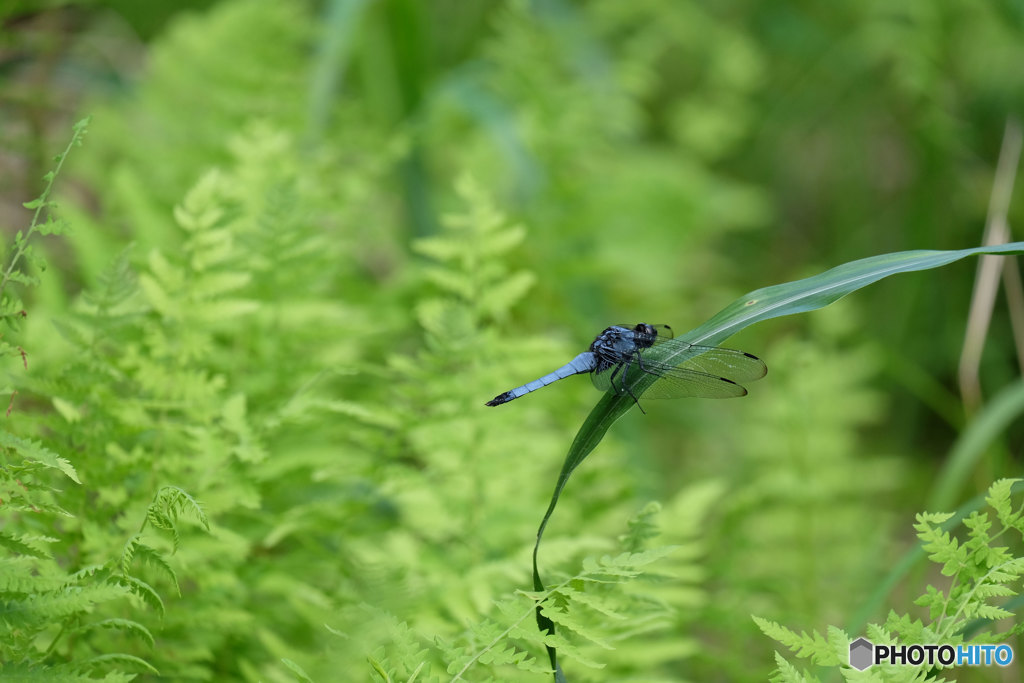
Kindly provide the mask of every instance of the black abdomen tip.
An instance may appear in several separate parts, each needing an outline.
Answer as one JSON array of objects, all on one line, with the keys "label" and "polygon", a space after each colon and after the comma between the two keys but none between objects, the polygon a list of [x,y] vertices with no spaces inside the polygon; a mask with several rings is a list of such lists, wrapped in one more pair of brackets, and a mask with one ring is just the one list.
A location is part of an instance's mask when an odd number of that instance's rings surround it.
[{"label": "black abdomen tip", "polygon": [[510,394],[510,392],[506,392],[502,394],[497,396],[493,399],[489,401],[484,405],[488,406],[496,406],[507,402],[513,398]]}]

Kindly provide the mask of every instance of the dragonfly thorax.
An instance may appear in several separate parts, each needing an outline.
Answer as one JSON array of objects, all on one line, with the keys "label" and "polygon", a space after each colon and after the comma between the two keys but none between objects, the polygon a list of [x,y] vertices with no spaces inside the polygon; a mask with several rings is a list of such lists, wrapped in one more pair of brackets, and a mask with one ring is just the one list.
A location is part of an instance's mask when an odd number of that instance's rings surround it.
[{"label": "dragonfly thorax", "polygon": [[589,350],[594,356],[596,363],[595,371],[600,373],[629,359],[641,349],[651,348],[657,336],[657,330],[650,324],[638,324],[634,329],[618,326],[611,326],[605,329],[590,345]]}]

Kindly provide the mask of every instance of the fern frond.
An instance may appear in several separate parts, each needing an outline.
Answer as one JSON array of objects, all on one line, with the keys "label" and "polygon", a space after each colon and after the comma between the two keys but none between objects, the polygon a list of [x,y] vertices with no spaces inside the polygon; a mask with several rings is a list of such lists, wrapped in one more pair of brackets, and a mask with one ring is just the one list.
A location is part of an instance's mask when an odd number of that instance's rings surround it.
[{"label": "fern frond", "polygon": [[94,622],[82,624],[74,630],[81,633],[97,629],[108,629],[126,632],[139,637],[151,648],[155,646],[155,640],[150,630],[140,623],[132,620],[120,618],[108,618]]},{"label": "fern frond", "polygon": [[78,666],[85,670],[105,668],[113,664],[122,666],[126,665],[130,668],[136,668],[155,675],[159,676],[159,671],[149,663],[143,659],[134,655],[119,653],[109,653],[92,657],[80,663]]},{"label": "fern frond", "polygon": [[135,534],[126,541],[122,549],[120,561],[120,569],[122,574],[130,574],[130,568],[133,561],[136,548],[140,541],[141,534]]},{"label": "fern frond", "polygon": [[141,599],[145,603],[158,612],[161,617],[165,615],[165,607],[163,601],[153,587],[147,583],[133,576],[127,575],[116,575],[110,578],[111,582],[125,587],[133,594]]},{"label": "fern frond", "polygon": [[12,463],[37,463],[49,468],[55,469],[60,471],[77,484],[81,484],[76,471],[69,461],[46,448],[38,441],[18,437],[4,430],[0,430],[0,448],[9,450],[9,457]]},{"label": "fern frond", "polygon": [[313,680],[299,664],[287,658],[282,658],[282,663],[297,676],[299,680],[309,683],[314,683]]},{"label": "fern frond", "polygon": [[84,670],[76,665],[64,665],[52,666],[37,664],[10,663],[0,662],[0,679],[29,683],[36,681],[40,683],[94,683],[101,681],[108,683],[130,683],[137,675],[117,672],[106,673],[102,678],[95,677],[91,671]]},{"label": "fern frond", "polygon": [[424,276],[443,293],[458,300],[471,303],[478,314],[488,316],[500,316],[532,286],[536,276],[524,271],[511,273],[499,257],[517,246],[525,237],[525,230],[520,226],[509,226],[505,217],[495,206],[492,199],[471,176],[463,176],[456,183],[456,191],[467,208],[465,213],[447,215],[444,219],[446,230],[443,235],[418,239],[413,246],[414,250],[437,261],[442,265],[424,268]]},{"label": "fern frond", "polygon": [[[576,611],[561,607],[552,607],[547,605],[542,607],[542,613],[558,626],[561,633],[558,637],[562,643],[569,642],[564,635],[571,633],[575,639],[582,640],[606,650],[615,649],[607,640],[595,634],[592,623],[581,618]],[[571,591],[567,591],[565,586],[556,591],[552,592],[552,600],[557,604],[560,599],[568,602],[574,595]],[[595,659],[587,665],[600,668]],[[574,653],[564,652],[563,655],[575,659]],[[552,636],[547,636],[546,640],[550,641]],[[556,646],[561,651],[561,646]]]},{"label": "fern frond", "polygon": [[58,539],[50,537],[29,536],[24,534],[16,535],[0,530],[0,546],[9,550],[14,553],[42,559],[50,558],[52,555],[45,545],[55,543]]},{"label": "fern frond", "polygon": [[56,566],[50,562],[39,562],[36,557],[21,555],[14,557],[0,557],[0,593],[20,593],[24,594],[53,591],[65,585],[66,575]]},{"label": "fern frond", "polygon": [[173,513],[174,520],[181,516],[189,516],[196,520],[208,531],[210,530],[210,523],[201,505],[187,491],[175,486],[165,486],[159,492],[155,504],[163,505],[166,510]]},{"label": "fern frond", "polygon": [[633,578],[643,573],[644,568],[670,555],[676,550],[676,546],[665,546],[636,552],[624,552],[614,557],[606,555],[598,559],[589,557],[584,560],[582,573],[576,577],[578,580],[599,582],[611,579]]},{"label": "fern frond", "polygon": [[56,156],[56,167],[44,175],[46,184],[40,196],[23,204],[27,209],[35,209],[27,232],[17,231],[15,238],[15,247],[6,266],[0,274],[0,318],[13,328],[22,316],[21,301],[7,293],[8,283],[15,282],[31,287],[38,283],[38,278],[28,274],[20,268],[20,260],[25,259],[40,270],[45,269],[43,261],[34,254],[33,247],[28,243],[35,234],[46,235],[63,233],[65,226],[62,220],[49,217],[43,222],[39,222],[44,209],[49,213],[56,205],[50,198],[55,181],[62,169],[67,156],[74,147],[80,145],[88,127],[89,117],[74,123],[71,139],[64,151]]},{"label": "fern frond", "polygon": [[779,653],[775,651],[775,660],[777,668],[772,674],[769,679],[772,683],[820,683],[819,679],[805,672],[800,672],[795,666],[790,663]]},{"label": "fern frond", "polygon": [[657,525],[657,518],[663,507],[655,501],[651,501],[640,510],[628,523],[628,532],[619,538],[620,545],[629,552],[635,552],[644,548],[649,541],[660,535],[660,531]]},{"label": "fern frond", "polygon": [[132,562],[137,558],[159,569],[173,585],[176,592],[180,597],[181,593],[176,574],[170,565],[160,552],[143,542],[140,534],[136,534],[130,538],[123,548],[120,560],[120,567],[122,574],[129,575]]},{"label": "fern frond", "polygon": [[487,620],[473,626],[473,639],[477,646],[461,647],[450,644],[443,639],[438,639],[437,643],[445,660],[448,664],[447,672],[455,675],[454,680],[459,680],[478,662],[484,662],[491,650],[504,648],[507,655],[509,648],[525,653],[521,658],[517,655],[516,665],[518,669],[536,673],[550,673],[550,667],[542,664],[531,653],[514,645],[516,641],[530,642],[538,646],[541,644],[541,636],[537,632],[532,621],[536,607],[532,600],[526,601],[519,599],[505,599],[496,604],[496,609],[503,617],[502,622]]},{"label": "fern frond", "polygon": [[[600,660],[583,647],[589,639],[584,635],[578,632],[572,632],[572,639],[568,638],[566,634],[557,632],[553,635],[549,634],[544,636],[543,641],[545,645],[555,648],[561,660],[573,662],[595,670],[600,670],[607,668],[607,662]],[[557,610],[544,610],[545,615],[551,617],[567,616],[564,612],[556,614]],[[603,643],[592,641],[603,650],[607,650]],[[588,629],[584,629],[585,634]]]},{"label": "fern frond", "polygon": [[8,595],[0,604],[0,621],[11,628],[23,627],[29,629],[48,622],[60,622],[72,616],[89,612],[95,605],[121,598],[127,593],[124,587],[109,583],[98,583],[82,586],[65,586],[58,590],[43,593],[39,592],[17,597]]},{"label": "fern frond", "polygon": [[[914,526],[930,560],[942,566],[942,574],[950,577],[950,585],[946,592],[929,584],[914,603],[929,608],[928,621],[890,610],[884,626],[868,625],[866,635],[872,643],[933,644],[959,645],[964,642],[969,624],[978,620],[993,622],[1013,617],[1016,613],[1009,608],[1020,592],[1018,582],[1024,574],[1024,557],[1015,557],[1007,547],[993,545],[1002,534],[1020,522],[1020,511],[1010,503],[1012,480],[1000,480],[991,485],[987,499],[1001,528],[996,530],[987,512],[977,511],[963,519],[968,538],[962,542],[940,526],[950,519],[950,514],[920,513]],[[868,669],[858,673],[843,671],[848,680],[922,681],[941,680],[925,667],[885,666]],[[800,656],[810,652],[820,656],[821,650],[817,636],[798,635],[770,621],[754,618],[766,634],[789,647]],[[829,645],[837,660],[819,663],[831,666],[842,665],[850,638],[835,627],[829,629]],[[972,643],[995,643],[1021,630],[1019,624],[1006,633],[983,633],[973,637]],[[779,663],[776,674],[782,680],[792,677],[794,669]]]},{"label": "fern frond", "polygon": [[[867,630],[869,639],[878,639],[871,642],[894,642],[898,638],[901,642],[926,643],[937,642],[940,638],[934,629],[933,625],[905,614],[902,616],[891,609],[883,628],[876,625],[868,625]],[[941,612],[934,617],[930,617],[931,621],[936,621]]]},{"label": "fern frond", "polygon": [[164,486],[159,490],[154,499],[147,509],[147,522],[155,528],[168,532],[172,536],[173,550],[177,552],[180,542],[180,538],[177,526],[178,519],[183,516],[187,516],[199,522],[209,532],[209,521],[200,504],[190,495],[181,488],[174,486]]},{"label": "fern frond", "polygon": [[799,634],[775,622],[753,615],[753,620],[765,634],[789,648],[799,658],[810,658],[816,663],[828,662],[828,666],[838,663],[831,643],[815,631],[809,634],[805,631]]},{"label": "fern frond", "polygon": [[68,583],[70,584],[88,578],[96,576],[105,577],[109,574],[109,568],[105,565],[94,564],[82,567],[68,576]]},{"label": "fern frond", "polygon": [[930,585],[926,587],[926,592],[914,600],[914,604],[929,608],[929,619],[936,620],[945,613],[949,604],[949,599],[944,592]]},{"label": "fern frond", "polygon": [[995,512],[998,520],[1005,527],[1016,527],[1024,517],[1024,512],[1019,509],[1015,513],[1010,499],[1013,485],[1021,479],[999,479],[989,487],[986,502]]},{"label": "fern frond", "polygon": [[914,528],[922,542],[922,548],[929,553],[928,558],[934,562],[943,563],[942,573],[950,577],[965,566],[968,554],[968,549],[962,546],[949,532],[942,530],[941,525],[952,517],[952,513],[919,513]]},{"label": "fern frond", "polygon": [[[114,319],[124,315],[142,312],[136,307],[132,307],[130,302],[137,297],[139,290],[137,274],[131,262],[132,246],[121,251],[108,267],[100,272],[93,287],[82,293],[82,299],[86,311],[93,310],[100,315]],[[63,327],[73,335],[73,328]]]}]

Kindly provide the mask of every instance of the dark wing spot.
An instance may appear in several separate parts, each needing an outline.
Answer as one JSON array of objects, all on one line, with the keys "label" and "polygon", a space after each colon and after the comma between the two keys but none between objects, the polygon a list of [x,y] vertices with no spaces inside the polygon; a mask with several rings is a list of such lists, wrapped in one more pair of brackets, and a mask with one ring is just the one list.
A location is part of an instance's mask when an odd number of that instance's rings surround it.
[{"label": "dark wing spot", "polygon": [[748,357],[749,358],[756,360],[760,360],[760,358],[752,354],[744,352],[744,355]]},{"label": "dark wing spot", "polygon": [[740,385],[736,382],[727,378],[719,377],[720,380],[727,383],[732,384],[740,388],[741,392],[738,396],[745,396],[749,394],[746,388]]}]

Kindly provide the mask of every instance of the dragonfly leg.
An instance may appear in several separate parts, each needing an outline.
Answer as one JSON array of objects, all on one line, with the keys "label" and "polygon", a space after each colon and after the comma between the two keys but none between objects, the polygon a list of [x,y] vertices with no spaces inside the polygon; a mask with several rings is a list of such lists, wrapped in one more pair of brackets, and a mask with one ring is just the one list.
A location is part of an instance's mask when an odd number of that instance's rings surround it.
[{"label": "dragonfly leg", "polygon": [[621,389],[615,385],[615,378],[622,369],[623,365],[622,363],[616,365],[611,374],[609,378],[609,382],[611,386],[618,395],[624,392]]},{"label": "dragonfly leg", "polygon": [[623,380],[619,380],[621,388],[615,386],[614,380],[617,374],[625,367],[625,372],[623,372],[623,378],[627,378],[629,367],[632,361],[627,361],[616,366],[609,379],[611,385],[617,394],[628,393],[642,413],[646,414],[632,390],[627,386]]}]

